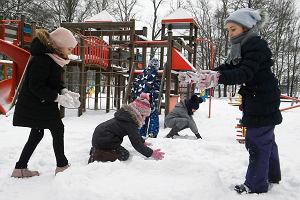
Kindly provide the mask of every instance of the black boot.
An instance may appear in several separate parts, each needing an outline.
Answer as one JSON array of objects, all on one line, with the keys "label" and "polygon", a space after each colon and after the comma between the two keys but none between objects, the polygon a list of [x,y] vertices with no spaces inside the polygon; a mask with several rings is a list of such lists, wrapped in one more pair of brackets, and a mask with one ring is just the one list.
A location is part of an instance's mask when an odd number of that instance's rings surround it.
[{"label": "black boot", "polygon": [[125,147],[119,146],[116,150],[118,156],[118,160],[123,161],[124,161],[128,160],[130,153],[129,155],[129,151],[124,148]]},{"label": "black boot", "polygon": [[172,140],[174,136],[179,136],[178,132],[176,128],[172,128],[169,133],[164,137],[168,138],[172,138]]},{"label": "black boot", "polygon": [[235,191],[240,194],[245,193],[251,193],[250,189],[245,185],[243,184],[239,185],[236,185],[234,188]]}]

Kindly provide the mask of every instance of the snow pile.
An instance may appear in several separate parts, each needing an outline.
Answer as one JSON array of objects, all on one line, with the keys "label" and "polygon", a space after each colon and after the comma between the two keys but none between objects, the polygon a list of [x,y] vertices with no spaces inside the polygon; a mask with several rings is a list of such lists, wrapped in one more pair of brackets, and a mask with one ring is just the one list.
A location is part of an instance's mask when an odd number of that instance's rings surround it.
[{"label": "snow pile", "polygon": [[[284,121],[281,125],[276,127],[275,132],[281,160],[282,175],[283,179],[279,185],[274,185],[267,194],[238,195],[232,189],[235,184],[243,183],[248,161],[248,154],[243,145],[236,142],[235,130],[236,118],[242,116],[237,107],[229,106],[226,99],[217,99],[212,101],[212,119],[207,119],[208,107],[208,102],[201,104],[194,117],[203,140],[196,140],[194,134],[189,130],[180,131],[181,136],[176,139],[169,139],[163,138],[170,129],[163,129],[163,116],[160,116],[160,131],[157,139],[148,139],[154,149],[161,148],[166,154],[162,161],[147,159],[135,151],[126,137],[123,144],[131,154],[130,160],[125,162],[103,163],[94,163],[87,165],[88,155],[91,144],[91,139],[94,128],[100,123],[112,117],[113,112],[107,114],[103,111],[88,110],[82,117],[76,117],[76,110],[67,110],[67,116],[63,119],[65,126],[65,147],[66,155],[72,166],[64,172],[54,176],[55,164],[55,159],[52,146],[52,139],[50,134],[47,130],[43,139],[29,162],[29,169],[40,170],[41,176],[27,179],[15,179],[9,177],[29,134],[29,128],[18,128],[12,126],[12,115],[0,117],[0,200],[87,200],[103,199],[112,200],[197,200],[201,199],[214,200],[256,199],[273,200],[295,200],[299,198],[300,192],[300,160],[297,154],[300,150],[300,137],[299,133],[300,127],[298,120],[300,116],[300,108],[283,112]],[[286,103],[283,107],[290,105]]]}]

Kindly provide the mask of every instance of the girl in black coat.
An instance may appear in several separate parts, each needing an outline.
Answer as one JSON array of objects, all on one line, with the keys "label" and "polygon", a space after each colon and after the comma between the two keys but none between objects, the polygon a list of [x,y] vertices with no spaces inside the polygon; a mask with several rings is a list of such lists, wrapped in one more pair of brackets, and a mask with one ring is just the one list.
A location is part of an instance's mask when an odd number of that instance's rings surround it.
[{"label": "girl in black coat", "polygon": [[241,185],[236,185],[235,190],[239,193],[245,192],[252,193],[260,193],[267,192],[269,183],[278,183],[281,179],[281,175],[277,145],[275,141],[274,131],[275,125],[282,123],[282,117],[279,110],[280,100],[280,91],[278,87],[278,82],[271,70],[273,64],[271,52],[266,41],[258,36],[257,29],[262,27],[266,20],[266,13],[262,11],[244,8],[231,13],[226,20],[226,27],[229,34],[231,45],[231,51],[225,63],[214,70],[219,73],[210,72],[202,82],[202,86],[215,85],[213,82],[227,85],[240,84],[242,85],[239,91],[242,97],[242,105],[243,111],[242,124],[247,127],[245,142],[246,148],[249,152],[249,163],[245,182]]},{"label": "girl in black coat", "polygon": [[28,140],[24,147],[18,162],[17,162],[11,176],[20,178],[40,175],[37,171],[32,171],[27,169],[27,165],[30,158],[35,149],[43,137],[44,133],[44,129],[49,129],[53,138],[53,146],[57,163],[56,173],[65,170],[69,166],[68,161],[64,153],[64,126],[61,119],[59,110],[58,103],[63,106],[76,107],[80,105],[79,99],[79,94],[69,91],[63,86],[62,77],[63,66],[69,62],[68,57],[72,50],[78,43],[70,31],[64,28],[59,28],[49,34],[46,30],[38,30],[35,37],[32,42],[30,48],[30,52],[32,57],[28,65],[25,73],[25,77],[15,108],[13,123],[14,126],[29,127],[31,130]]},{"label": "girl in black coat", "polygon": [[162,160],[164,153],[159,150],[161,149],[153,150],[148,147],[149,143],[146,143],[139,133],[139,128],[142,127],[145,121],[145,118],[149,116],[151,111],[149,100],[149,94],[143,93],[137,99],[128,105],[124,105],[115,113],[113,118],[98,125],[95,130],[93,134],[92,141],[92,147],[90,153],[89,163],[96,161],[102,161],[102,162],[119,160],[124,161],[129,158],[129,152],[123,147],[121,145],[125,136],[128,136],[130,141],[134,149],[146,157],[151,157],[156,160]]}]

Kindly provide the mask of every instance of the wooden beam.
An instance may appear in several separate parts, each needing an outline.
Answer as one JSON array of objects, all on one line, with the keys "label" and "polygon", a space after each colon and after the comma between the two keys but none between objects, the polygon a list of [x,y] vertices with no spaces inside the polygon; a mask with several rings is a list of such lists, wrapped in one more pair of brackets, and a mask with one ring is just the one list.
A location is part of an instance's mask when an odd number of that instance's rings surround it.
[{"label": "wooden beam", "polygon": [[[128,81],[125,92],[125,96],[123,100],[123,104],[126,104],[129,99],[129,94],[131,91],[131,89],[132,83],[134,79],[134,75],[135,67],[136,65],[133,64],[134,56],[134,50],[135,32],[135,27],[134,25],[131,29],[130,39],[130,43],[129,48],[130,53],[129,68],[130,72],[129,76]],[[130,20],[132,21],[134,22],[134,20]],[[132,23],[134,24],[136,23]]]},{"label": "wooden beam", "polygon": [[[130,35],[130,30],[93,30],[91,31],[85,30],[84,33],[85,36],[121,36]],[[143,35],[143,30],[135,30],[135,34],[139,35]]]},{"label": "wooden beam", "polygon": [[165,73],[166,79],[166,84],[165,101],[165,116],[167,116],[170,110],[169,111],[170,99],[171,81],[171,77],[172,59],[172,51],[173,45],[172,34],[172,30],[170,29],[168,29],[168,42],[169,44],[168,49],[167,58],[166,75]]},{"label": "wooden beam", "polygon": [[[177,40],[181,38],[184,40],[190,40],[190,36],[173,36],[173,39]],[[169,37],[165,36],[160,37],[163,39],[161,40],[167,40],[167,38]],[[195,38],[193,35],[192,37],[193,41]]]},{"label": "wooden beam", "polygon": [[76,23],[68,22],[62,22],[61,25],[62,27],[72,29],[86,29],[90,28],[101,29],[107,29],[107,30],[111,29],[115,29],[119,30],[121,28],[134,28],[134,21],[130,21],[128,22],[80,22]]}]

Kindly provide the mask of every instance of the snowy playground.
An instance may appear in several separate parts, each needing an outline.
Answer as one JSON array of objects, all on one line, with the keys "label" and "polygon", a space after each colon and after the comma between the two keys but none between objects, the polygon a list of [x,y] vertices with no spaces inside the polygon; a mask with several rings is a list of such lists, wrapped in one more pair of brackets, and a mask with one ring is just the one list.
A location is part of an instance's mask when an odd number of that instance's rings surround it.
[{"label": "snowy playground", "polygon": [[[300,195],[300,160],[297,154],[300,150],[300,123],[299,94],[287,96],[281,95],[281,107],[283,122],[274,129],[279,151],[282,179],[278,185],[270,183],[268,193],[256,194],[237,194],[233,187],[244,182],[248,164],[249,155],[244,144],[246,129],[241,123],[242,112],[238,109],[243,99],[237,95],[238,87],[228,87],[228,91],[218,85],[212,85],[203,89],[198,88],[202,76],[198,72],[207,72],[217,67],[216,59],[218,51],[213,41],[199,34],[201,27],[192,15],[181,8],[161,19],[161,37],[150,41],[146,27],[137,26],[139,20],[117,21],[105,10],[89,19],[79,22],[61,22],[61,26],[71,31],[76,36],[77,46],[73,49],[69,64],[64,67],[62,78],[67,89],[80,94],[80,106],[75,108],[60,105],[60,115],[64,124],[64,151],[71,166],[62,173],[55,174],[56,163],[50,130],[45,129],[45,135],[30,159],[28,166],[29,170],[38,170],[41,175],[28,178],[11,178],[12,172],[30,132],[29,128],[13,126],[14,107],[25,76],[27,64],[30,56],[29,46],[36,33],[36,24],[28,23],[24,14],[18,19],[5,19],[0,17],[0,200],[99,200],[236,200],[240,199],[285,200],[298,200]],[[149,131],[151,123],[147,126],[146,142],[152,143],[150,148],[154,150],[161,149],[165,154],[163,160],[156,160],[151,156],[147,158],[135,150],[126,136],[122,144],[130,153],[129,159],[124,161],[88,163],[93,132],[97,125],[114,117],[114,113],[123,105],[131,102],[139,96],[142,90],[150,94],[151,114],[156,121],[152,125],[159,134]],[[205,99],[193,116],[195,122],[203,139],[196,139],[195,135],[189,128],[185,129],[172,139],[164,137],[170,132],[170,128],[164,128],[165,117],[174,107],[179,100],[189,99],[194,93]],[[157,64],[149,65],[154,58]],[[218,72],[209,72],[217,76]]]},{"label": "snowy playground", "polygon": [[[13,200],[17,199],[28,200],[36,199],[79,200],[107,199],[112,200],[128,199],[133,200],[185,200],[207,199],[212,200],[254,199],[275,200],[295,200],[299,198],[300,192],[300,160],[297,155],[300,150],[299,142],[300,138],[299,132],[300,126],[296,119],[300,118],[300,109],[295,109],[282,112],[284,120],[282,124],[276,127],[275,133],[281,159],[282,179],[279,185],[273,185],[269,192],[265,194],[238,195],[233,190],[233,186],[244,181],[244,177],[248,162],[248,154],[243,145],[237,142],[234,127],[236,123],[235,118],[240,115],[240,110],[228,104],[228,99],[212,99],[212,117],[208,120],[208,102],[202,103],[199,109],[195,114],[195,119],[204,140],[195,140],[194,134],[189,130],[180,131],[181,137],[176,139],[168,139],[163,137],[170,131],[163,128],[163,117],[160,116],[160,131],[157,139],[149,138],[147,141],[152,143],[153,147],[160,148],[166,153],[164,159],[160,161],[147,159],[135,151],[126,138],[123,145],[130,151],[131,157],[128,161],[124,162],[117,161],[112,163],[94,163],[87,165],[88,155],[91,144],[91,139],[95,126],[113,116],[113,112],[107,114],[103,111],[96,111],[90,110],[78,119],[70,109],[63,120],[65,126],[65,138],[66,154],[71,164],[71,168],[54,177],[55,161],[50,132],[46,132],[45,136],[32,158],[29,164],[30,169],[36,169],[40,171],[40,176],[27,179],[14,179],[9,176],[28,136],[29,129],[12,127],[12,115],[0,117],[0,200]],[[290,106],[290,103],[283,103],[282,107]]]}]

